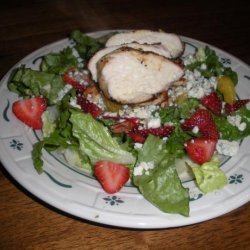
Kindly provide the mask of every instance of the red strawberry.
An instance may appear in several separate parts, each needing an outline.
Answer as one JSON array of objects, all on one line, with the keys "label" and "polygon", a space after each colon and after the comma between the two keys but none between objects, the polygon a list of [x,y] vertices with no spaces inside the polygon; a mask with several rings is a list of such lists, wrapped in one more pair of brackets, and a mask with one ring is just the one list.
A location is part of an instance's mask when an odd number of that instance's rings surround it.
[{"label": "red strawberry", "polygon": [[161,137],[166,137],[170,135],[174,130],[175,128],[174,126],[166,125],[164,126],[163,126],[156,128],[139,129],[139,128],[134,130],[134,132],[143,136],[146,137],[150,134]]},{"label": "red strawberry", "polygon": [[128,134],[134,142],[139,143],[144,143],[146,138],[143,136],[134,132],[129,132]]},{"label": "red strawberry", "polygon": [[28,99],[20,100],[19,100],[13,103],[12,110],[16,117],[24,123],[30,127],[31,127],[35,129],[41,129],[42,127],[42,122],[41,118],[42,114],[46,109],[47,108],[46,99],[42,97],[36,97]]},{"label": "red strawberry", "polygon": [[63,79],[66,84],[70,84],[71,85],[77,90],[84,90],[86,87],[91,81],[89,74],[87,74],[81,71],[76,68],[72,67],[74,68],[70,68],[63,76]]},{"label": "red strawberry", "polygon": [[183,130],[187,130],[191,131],[196,125],[199,129],[199,131],[203,137],[204,137],[217,140],[219,137],[219,133],[217,128],[213,120],[212,116],[208,110],[203,109],[199,109],[189,118],[187,118],[181,126]]},{"label": "red strawberry", "polygon": [[186,150],[189,156],[192,161],[198,164],[202,164],[211,160],[212,157],[216,148],[216,145],[217,141],[212,139],[199,138],[195,138],[187,142],[185,146],[186,146]]},{"label": "red strawberry", "polygon": [[204,106],[208,109],[212,111],[215,114],[219,116],[221,116],[222,104],[222,102],[216,92],[213,92],[208,95],[203,97],[200,102]]},{"label": "red strawberry", "polygon": [[242,100],[237,100],[231,105],[227,103],[226,102],[225,109],[226,114],[230,114],[236,111],[247,104],[249,101],[250,103],[250,99],[246,99]]},{"label": "red strawberry", "polygon": [[130,173],[129,168],[124,165],[104,160],[103,160],[101,161],[100,161],[95,164],[94,173],[97,178],[100,182],[104,190],[108,193],[115,193],[119,191],[125,184],[128,180],[130,176]]},{"label": "red strawberry", "polygon": [[102,109],[95,104],[90,102],[90,101],[85,98],[81,96],[78,96],[77,99],[77,104],[80,105],[82,110],[86,113],[90,113],[93,117],[93,118],[97,118],[103,111]]}]

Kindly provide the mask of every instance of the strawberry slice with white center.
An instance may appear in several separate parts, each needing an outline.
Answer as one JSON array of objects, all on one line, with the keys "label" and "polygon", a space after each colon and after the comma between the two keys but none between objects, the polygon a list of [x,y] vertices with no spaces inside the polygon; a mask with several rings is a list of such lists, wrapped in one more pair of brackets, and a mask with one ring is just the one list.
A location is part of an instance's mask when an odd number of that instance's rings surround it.
[{"label": "strawberry slice with white center", "polygon": [[102,161],[97,162],[94,167],[94,173],[97,178],[106,192],[111,194],[114,193],[118,192],[125,184],[129,179],[130,175],[130,173],[129,168],[124,165],[112,162],[106,160],[102,160]]},{"label": "strawberry slice with white center", "polygon": [[210,110],[215,114],[218,116],[221,116],[222,104],[222,102],[216,92],[213,92],[208,95],[203,97],[200,101],[203,106]]},{"label": "strawberry slice with white center", "polygon": [[186,143],[185,145],[187,153],[192,161],[198,164],[202,164],[210,161],[214,154],[216,147],[217,140],[201,138],[194,138],[187,142]]},{"label": "strawberry slice with white center", "polygon": [[19,100],[13,103],[12,110],[16,117],[24,123],[30,127],[36,129],[41,129],[42,127],[42,122],[41,117],[44,111],[46,110],[47,106],[46,99],[42,97],[38,96],[40,97],[34,97],[29,99]]},{"label": "strawberry slice with white center", "polygon": [[94,103],[91,102],[86,98],[82,96],[77,96],[77,104],[81,106],[82,111],[85,113],[90,113],[94,119],[95,118],[96,118],[103,113],[103,110],[98,106]]}]

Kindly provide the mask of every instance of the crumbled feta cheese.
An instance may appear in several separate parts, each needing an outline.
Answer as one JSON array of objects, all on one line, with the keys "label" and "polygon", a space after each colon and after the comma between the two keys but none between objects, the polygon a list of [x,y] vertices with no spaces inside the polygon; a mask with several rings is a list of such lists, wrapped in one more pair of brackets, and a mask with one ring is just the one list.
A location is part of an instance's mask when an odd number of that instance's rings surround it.
[{"label": "crumbled feta cheese", "polygon": [[77,108],[81,109],[81,106],[77,104],[77,102],[76,97],[71,97],[70,100],[70,105]]},{"label": "crumbled feta cheese", "polygon": [[192,130],[193,133],[197,134],[199,131],[199,127],[197,126],[195,126]]},{"label": "crumbled feta cheese", "polygon": [[143,144],[139,143],[134,143],[134,148],[137,149],[141,149],[143,146]]},{"label": "crumbled feta cheese", "polygon": [[119,111],[119,115],[121,116],[132,117],[137,117],[141,119],[150,119],[154,118],[153,114],[152,113],[160,108],[158,107],[160,106],[152,105],[148,105],[150,106],[140,107],[132,107],[124,106],[122,110]]},{"label": "crumbled feta cheese", "polygon": [[203,70],[206,70],[207,69],[207,65],[204,63],[202,63],[200,67],[202,71]]},{"label": "crumbled feta cheese", "polygon": [[194,56],[191,54],[188,55],[183,58],[183,62],[185,66],[186,66],[194,62],[195,60]]},{"label": "crumbled feta cheese", "polygon": [[63,89],[60,90],[57,96],[56,101],[56,102],[61,101],[63,97],[67,94],[70,89],[72,89],[72,85],[68,84],[66,84]]},{"label": "crumbled feta cheese", "polygon": [[149,174],[149,170],[152,170],[155,166],[154,167],[154,162],[152,161],[148,162],[140,162],[134,169],[134,174],[135,176],[139,176],[145,174],[147,171],[148,173],[146,174]]},{"label": "crumbled feta cheese", "polygon": [[187,91],[189,97],[200,99],[206,95],[210,94],[215,88],[216,90],[217,82],[217,81],[215,77],[212,77],[208,79],[200,75],[202,74],[197,70],[196,70],[193,72],[186,70],[185,73],[185,78],[187,81],[186,87]]},{"label": "crumbled feta cheese", "polygon": [[231,141],[233,142],[226,140],[218,140],[216,147],[217,152],[220,154],[227,156],[233,156],[237,154],[239,150],[239,145],[237,141]]},{"label": "crumbled feta cheese", "polygon": [[242,119],[240,115],[237,115],[233,116],[227,116],[227,121],[232,125],[238,128],[240,131],[244,131],[246,127],[246,123],[244,122],[241,123],[241,119]]},{"label": "crumbled feta cheese", "polygon": [[240,131],[244,131],[246,128],[247,124],[244,122],[240,124],[238,128]]},{"label": "crumbled feta cheese", "polygon": [[159,118],[150,118],[152,119],[148,119],[147,122],[147,127],[150,128],[157,128],[161,126],[161,119]]}]

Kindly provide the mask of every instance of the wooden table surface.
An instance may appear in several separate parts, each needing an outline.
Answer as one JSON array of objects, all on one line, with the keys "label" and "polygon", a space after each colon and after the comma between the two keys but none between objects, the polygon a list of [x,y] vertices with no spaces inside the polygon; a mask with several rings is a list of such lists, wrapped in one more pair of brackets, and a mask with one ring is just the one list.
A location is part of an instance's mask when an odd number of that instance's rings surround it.
[{"label": "wooden table surface", "polygon": [[[0,75],[3,76],[9,68],[26,55],[42,46],[66,37],[72,30],[77,29],[86,32],[109,29],[136,29],[140,28],[155,29],[161,29],[203,41],[221,48],[250,64],[250,38],[249,13],[250,9],[239,1],[234,4],[226,3],[222,1],[192,1],[178,0],[174,1],[112,0],[94,0],[86,1],[82,0],[60,1],[1,1],[0,8]],[[249,203],[221,217],[197,224],[178,228],[155,230],[142,230],[124,229],[99,225],[67,215],[45,204],[34,197],[16,183],[1,165],[0,178],[0,249],[177,249],[250,249],[250,207]]]}]

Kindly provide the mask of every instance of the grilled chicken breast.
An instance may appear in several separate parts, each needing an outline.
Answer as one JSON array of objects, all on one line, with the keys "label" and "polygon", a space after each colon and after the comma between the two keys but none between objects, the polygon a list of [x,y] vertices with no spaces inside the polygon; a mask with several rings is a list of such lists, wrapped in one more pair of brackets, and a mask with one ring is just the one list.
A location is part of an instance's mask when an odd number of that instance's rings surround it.
[{"label": "grilled chicken breast", "polygon": [[88,68],[91,73],[92,77],[93,80],[97,81],[97,62],[104,56],[109,53],[122,47],[127,47],[136,49],[144,51],[148,51],[153,52],[160,55],[164,56],[168,58],[172,58],[171,57],[170,51],[166,49],[166,48],[159,44],[155,45],[151,45],[135,43],[128,43],[130,44],[119,45],[108,47],[98,51],[90,60],[88,64]]},{"label": "grilled chicken breast", "polygon": [[182,67],[163,56],[153,53],[126,47],[123,47],[107,54],[100,59],[97,64],[97,80],[101,89],[104,93],[106,97],[110,98],[120,103],[127,104],[135,104],[147,101],[153,98],[157,94],[168,88],[171,84],[182,76],[184,72]]},{"label": "grilled chicken breast", "polygon": [[135,43],[143,44],[160,45],[170,52],[172,58],[176,58],[180,56],[183,52],[184,48],[183,44],[180,39],[178,35],[171,33],[160,32],[147,30],[135,30],[137,31],[132,31],[120,33],[114,35],[108,39],[106,43],[106,47],[108,47],[127,44],[137,42]]}]

